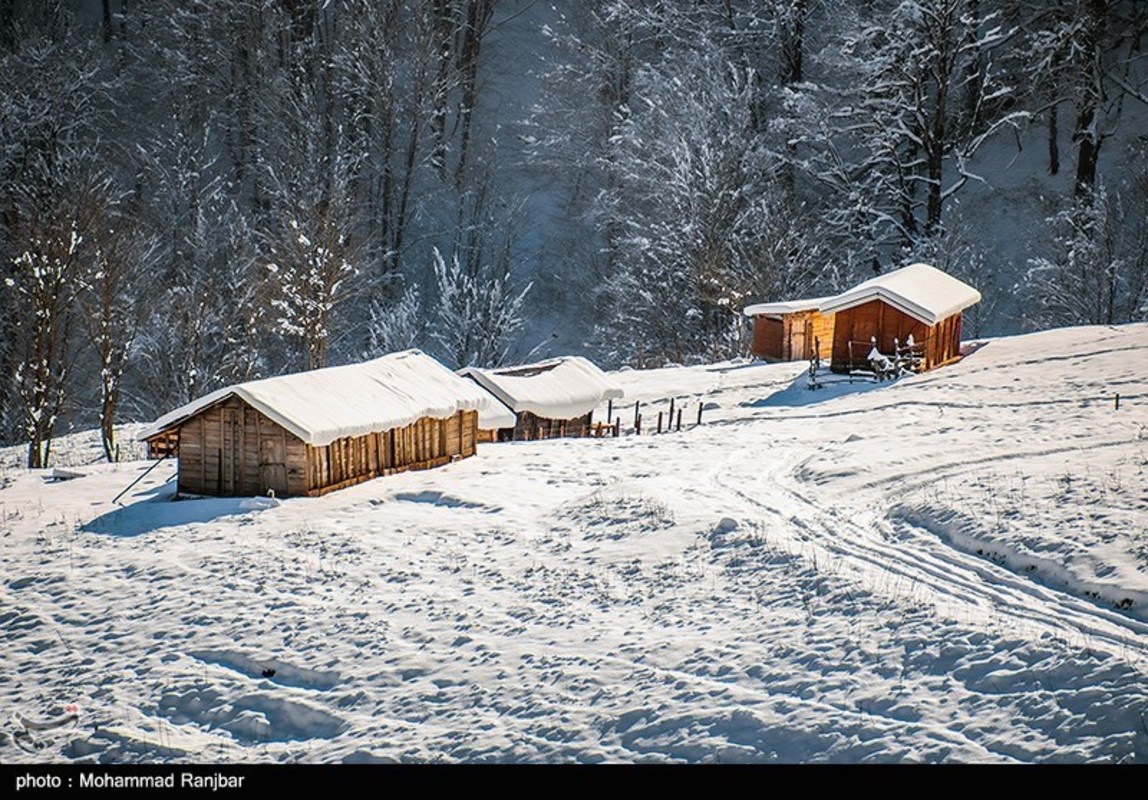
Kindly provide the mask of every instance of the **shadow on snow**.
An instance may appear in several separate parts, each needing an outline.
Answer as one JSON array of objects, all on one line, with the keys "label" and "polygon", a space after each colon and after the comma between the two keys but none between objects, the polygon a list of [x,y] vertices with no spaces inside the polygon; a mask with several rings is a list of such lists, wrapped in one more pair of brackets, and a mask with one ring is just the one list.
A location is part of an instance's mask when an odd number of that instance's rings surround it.
[{"label": "shadow on snow", "polygon": [[861,393],[888,387],[895,384],[899,379],[879,381],[869,377],[841,375],[826,372],[818,375],[819,388],[809,389],[809,374],[803,371],[788,387],[762,398],[741,403],[743,407],[761,408],[768,407],[799,407],[813,405],[847,395]]},{"label": "shadow on snow", "polygon": [[210,497],[175,500],[175,488],[172,482],[134,494],[144,498],[93,519],[80,529],[86,532],[125,537],[132,537],[169,527],[211,522],[224,517],[242,515],[278,505],[278,501],[267,498],[237,497]]}]

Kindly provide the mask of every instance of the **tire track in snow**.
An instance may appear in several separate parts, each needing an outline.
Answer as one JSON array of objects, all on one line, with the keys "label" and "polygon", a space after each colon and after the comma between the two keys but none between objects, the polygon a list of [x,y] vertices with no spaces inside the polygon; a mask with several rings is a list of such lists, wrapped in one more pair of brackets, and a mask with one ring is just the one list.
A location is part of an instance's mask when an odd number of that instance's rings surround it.
[{"label": "tire track in snow", "polygon": [[[796,524],[817,540],[803,543],[817,546],[828,556],[850,562],[857,562],[910,583],[914,597],[917,584],[926,588],[934,595],[934,605],[941,614],[944,605],[935,601],[940,596],[965,605],[975,612],[982,611],[986,605],[1006,622],[1020,620],[1038,630],[1048,631],[1059,637],[1087,639],[1092,647],[1101,644],[1114,655],[1135,661],[1148,660],[1148,625],[1082,600],[1071,594],[1034,583],[1007,570],[941,544],[907,551],[895,540],[874,541],[870,529],[837,511],[821,509],[790,484],[793,464],[781,464],[765,476],[770,486],[783,493],[790,511],[759,501],[727,478],[736,462],[736,454],[714,475],[716,483],[751,507],[765,512],[789,525]],[[871,516],[874,530],[884,530],[889,523]],[[885,576],[879,583],[886,588],[890,580]],[[875,581],[871,588],[879,592]]]}]

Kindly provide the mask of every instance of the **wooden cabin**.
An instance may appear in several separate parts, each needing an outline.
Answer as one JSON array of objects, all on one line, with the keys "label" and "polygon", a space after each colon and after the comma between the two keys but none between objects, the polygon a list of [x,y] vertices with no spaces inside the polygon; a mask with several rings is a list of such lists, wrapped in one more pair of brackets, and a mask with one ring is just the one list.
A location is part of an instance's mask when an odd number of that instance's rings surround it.
[{"label": "wooden cabin", "polygon": [[314,496],[396,472],[435,467],[475,454],[479,414],[491,401],[486,393],[425,354],[413,349],[363,363],[287,375],[225,387],[163,416],[138,436],[148,444],[150,457],[178,457],[178,493],[188,495],[249,496],[255,495]]},{"label": "wooden cabin", "polygon": [[976,289],[929,265],[918,263],[871,279],[836,297],[827,299],[821,306],[821,313],[834,315],[831,367],[837,373],[868,367],[870,353],[875,345],[881,354],[891,355],[912,337],[913,350],[921,359],[921,371],[949,363],[960,356],[962,312],[981,300],[981,295]]},{"label": "wooden cabin", "polygon": [[832,350],[834,315],[821,313],[821,305],[829,298],[814,298],[806,300],[748,305],[742,312],[753,319],[753,339],[751,351],[754,356],[769,361],[799,361],[812,359],[816,346],[822,359],[830,359]]},{"label": "wooden cabin", "polygon": [[496,369],[465,368],[458,373],[475,382],[513,413],[513,419],[488,429],[486,421],[480,417],[480,441],[514,441],[589,436],[592,430],[594,409],[604,402],[623,397],[624,393],[604,372],[585,358],[570,356],[527,365]]}]

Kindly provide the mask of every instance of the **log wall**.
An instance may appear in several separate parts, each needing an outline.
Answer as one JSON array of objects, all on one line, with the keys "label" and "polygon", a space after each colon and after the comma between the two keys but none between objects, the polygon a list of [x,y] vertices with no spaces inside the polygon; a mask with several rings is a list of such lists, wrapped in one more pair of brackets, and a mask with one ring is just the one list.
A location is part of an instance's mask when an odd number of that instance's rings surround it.
[{"label": "log wall", "polygon": [[424,418],[406,427],[366,435],[339,439],[326,446],[306,446],[309,494],[318,495],[379,477],[409,470],[431,468],[476,454],[477,432],[477,411],[463,411],[446,419]]},{"label": "log wall", "polygon": [[264,495],[273,490],[277,496],[305,494],[309,488],[306,482],[306,447],[299,438],[238,398],[232,397],[204,410],[179,425],[179,492],[187,494],[230,496]]},{"label": "log wall", "polygon": [[517,419],[515,427],[498,430],[494,439],[501,442],[508,441],[525,441],[556,438],[578,438],[590,436],[592,431],[592,412],[577,418],[564,420],[541,417],[527,411],[521,411],[516,413]]},{"label": "log wall", "polygon": [[827,360],[831,357],[833,346],[834,314],[824,315],[817,311],[803,311],[775,316],[758,315],[754,317],[754,338],[751,353],[761,358],[773,361],[792,361],[807,360],[812,357],[814,341],[820,342],[821,357]]},{"label": "log wall", "polygon": [[[916,344],[924,347],[924,359],[922,369],[927,370],[953,360],[960,355],[961,313],[953,315],[932,326],[927,325],[880,300],[875,300],[835,313],[832,357],[832,370],[842,372],[866,363],[872,338],[876,337],[878,349],[884,354],[894,353],[895,340],[903,345],[911,334]],[[852,342],[852,363],[850,359],[850,342]]]},{"label": "log wall", "polygon": [[[311,446],[240,399],[232,396],[186,420],[178,427],[179,492],[186,495],[243,496],[267,495],[272,490],[278,497],[319,494],[396,472],[438,466],[476,453],[477,411],[464,411],[445,419],[424,418],[407,427],[356,437],[341,438],[325,446]],[[165,441],[170,441],[170,432],[164,432]]]}]

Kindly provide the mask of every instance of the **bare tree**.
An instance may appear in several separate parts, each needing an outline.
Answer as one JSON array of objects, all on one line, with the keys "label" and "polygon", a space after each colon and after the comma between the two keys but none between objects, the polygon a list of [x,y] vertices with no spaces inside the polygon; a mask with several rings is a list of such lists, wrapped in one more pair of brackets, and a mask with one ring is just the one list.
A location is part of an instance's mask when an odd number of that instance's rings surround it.
[{"label": "bare tree", "polygon": [[115,427],[120,407],[124,377],[143,317],[145,282],[157,266],[158,242],[141,228],[137,219],[125,212],[120,198],[102,198],[98,219],[92,225],[85,257],[84,289],[80,296],[83,320],[88,340],[95,351],[99,392],[99,425],[103,450],[108,461],[118,461],[120,454]]}]

